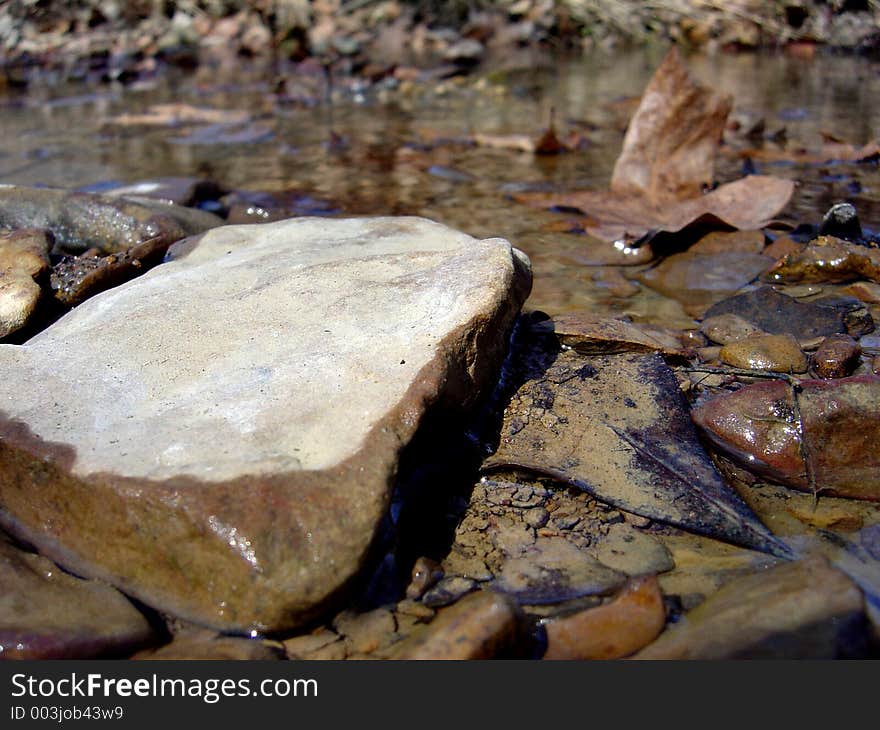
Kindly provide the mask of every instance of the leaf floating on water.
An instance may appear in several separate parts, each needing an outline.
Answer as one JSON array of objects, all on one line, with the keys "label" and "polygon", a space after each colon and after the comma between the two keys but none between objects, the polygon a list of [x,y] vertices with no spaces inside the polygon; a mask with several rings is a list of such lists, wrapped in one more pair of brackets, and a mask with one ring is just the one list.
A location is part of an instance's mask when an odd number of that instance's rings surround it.
[{"label": "leaf floating on water", "polygon": [[617,195],[642,198],[655,206],[696,197],[713,182],[715,157],[732,103],[730,96],[721,96],[693,80],[682,62],[678,50],[673,46],[660,65],[643,93],[639,106],[630,121],[621,153],[616,162],[610,184],[610,190]]},{"label": "leaf floating on water", "polygon": [[495,453],[484,462],[484,471],[507,469],[537,473],[584,490],[600,500],[633,513],[685,529],[780,556],[791,555],[719,475],[700,444],[675,376],[658,354],[620,354],[587,357],[569,349],[549,354],[534,344],[524,346],[527,371],[521,375],[519,387],[504,412],[500,443]]},{"label": "leaf floating on water", "polygon": [[565,193],[522,193],[513,197],[519,202],[536,208],[577,210],[599,222],[583,227],[587,233],[620,246],[629,246],[663,233],[679,233],[694,227],[702,231],[718,229],[760,229],[767,225],[788,202],[795,188],[792,181],[772,177],[753,175],[721,186],[704,195],[713,180],[715,159],[730,107],[730,98],[720,96],[694,82],[683,65],[677,51],[673,48],[654,74],[631,121],[607,191],[580,191]]},{"label": "leaf floating on water", "polygon": [[535,144],[535,154],[553,155],[568,151],[566,145],[561,141],[557,135],[555,127],[555,112],[551,110],[551,122],[546,130]]},{"label": "leaf floating on water", "polygon": [[568,193],[527,192],[514,195],[516,201],[536,208],[547,209],[553,208],[579,211],[598,223],[587,222],[583,229],[589,234],[608,241],[631,244],[661,233],[684,233],[691,228],[703,230],[733,229],[752,230],[766,227],[788,202],[794,190],[794,182],[769,176],[753,175],[722,185],[703,196],[656,208],[644,199],[636,197],[622,197],[610,191],[580,191]]}]

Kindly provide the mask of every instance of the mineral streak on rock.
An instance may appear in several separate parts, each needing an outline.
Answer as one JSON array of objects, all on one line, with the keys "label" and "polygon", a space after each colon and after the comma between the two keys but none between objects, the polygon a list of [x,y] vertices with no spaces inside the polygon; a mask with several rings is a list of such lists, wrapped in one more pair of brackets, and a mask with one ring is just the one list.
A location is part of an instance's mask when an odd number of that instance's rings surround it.
[{"label": "mineral streak on rock", "polygon": [[880,501],[880,460],[877,445],[880,441],[880,376],[866,375],[827,381],[811,380],[800,381],[796,390],[788,382],[776,381],[747,385],[735,392],[708,400],[693,410],[692,417],[719,449],[755,473],[796,489],[852,498]]}]

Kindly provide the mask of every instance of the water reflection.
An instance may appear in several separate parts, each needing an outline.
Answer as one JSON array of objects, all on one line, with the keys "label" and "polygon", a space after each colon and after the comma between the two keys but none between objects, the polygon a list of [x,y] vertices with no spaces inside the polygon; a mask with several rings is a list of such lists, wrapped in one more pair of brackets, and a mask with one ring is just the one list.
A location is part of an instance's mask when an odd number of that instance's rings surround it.
[{"label": "water reflection", "polygon": [[[633,108],[625,98],[639,94],[663,54],[660,48],[636,53],[592,56],[428,84],[336,100],[332,112],[333,130],[346,144],[328,145],[330,113],[325,105],[281,104],[273,94],[274,82],[263,69],[200,69],[195,75],[173,75],[137,88],[38,85],[25,96],[0,97],[0,117],[5,134],[0,143],[0,181],[72,187],[173,176],[205,176],[231,189],[305,191],[351,214],[412,214],[430,217],[478,236],[506,236],[533,258],[536,276],[531,306],[555,313],[581,308],[628,313],[640,320],[684,326],[691,321],[677,304],[639,286],[624,298],[617,288],[597,285],[604,275],[575,261],[585,239],[573,233],[548,234],[544,227],[557,217],[513,204],[504,190],[525,183],[553,187],[605,187],[623,137],[622,122]],[[880,118],[878,66],[854,57],[793,58],[782,55],[740,55],[691,56],[687,62],[697,77],[734,96],[734,119],[753,123],[764,117],[768,134],[785,128],[789,140],[818,144],[823,130],[860,145],[874,138]],[[802,181],[788,212],[789,219],[816,222],[833,201],[855,202],[868,229],[880,226],[877,165],[796,165],[756,163],[757,170]],[[110,123],[118,114],[144,112],[154,104],[171,102],[247,111],[262,134],[211,140],[204,130],[181,127],[122,127]],[[559,129],[575,128],[588,139],[583,151],[551,157],[451,143],[437,146],[419,144],[442,136],[452,140],[475,133],[540,135],[554,111]],[[718,169],[719,180],[730,180],[742,174],[742,160],[722,156]]]}]

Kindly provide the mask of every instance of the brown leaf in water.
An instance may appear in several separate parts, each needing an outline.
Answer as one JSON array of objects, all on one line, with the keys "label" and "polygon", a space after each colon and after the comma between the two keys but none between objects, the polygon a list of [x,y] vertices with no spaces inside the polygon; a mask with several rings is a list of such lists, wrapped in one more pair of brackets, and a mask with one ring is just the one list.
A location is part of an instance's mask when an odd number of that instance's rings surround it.
[{"label": "brown leaf in water", "polygon": [[655,236],[658,232],[679,233],[689,228],[754,230],[765,227],[787,203],[795,189],[792,181],[769,176],[751,175],[736,181],[722,185],[707,194],[675,203],[655,207],[643,197],[623,196],[611,191],[582,191],[567,193],[532,192],[516,194],[513,199],[532,207],[577,209],[597,223],[585,222],[584,229],[589,234],[605,240],[630,244],[650,233]]},{"label": "brown leaf in water", "polygon": [[572,350],[552,351],[552,335],[539,330],[522,336],[535,339],[515,343],[522,372],[510,375],[521,383],[504,411],[499,447],[484,463],[483,471],[510,470],[539,474],[586,491],[594,497],[626,511],[720,539],[779,555],[788,555],[788,549],[775,538],[719,475],[701,446],[675,376],[660,355],[632,353],[586,356]]},{"label": "brown leaf in water", "polygon": [[640,105],[631,120],[611,178],[610,190],[617,195],[639,197],[656,205],[696,197],[713,182],[715,158],[732,102],[730,97],[718,95],[691,78],[674,45],[660,65],[643,93]]},{"label": "brown leaf in water", "polygon": [[705,195],[701,194],[713,181],[715,159],[731,105],[729,97],[719,95],[692,80],[674,47],[655,72],[631,121],[607,191],[579,191],[567,193],[528,192],[515,195],[515,201],[538,208],[578,210],[598,223],[583,225],[586,233],[624,248],[650,234],[682,232],[694,226],[701,230],[725,229],[759,229],[768,224],[787,203],[794,189],[793,181],[764,176],[750,176],[721,186]]}]

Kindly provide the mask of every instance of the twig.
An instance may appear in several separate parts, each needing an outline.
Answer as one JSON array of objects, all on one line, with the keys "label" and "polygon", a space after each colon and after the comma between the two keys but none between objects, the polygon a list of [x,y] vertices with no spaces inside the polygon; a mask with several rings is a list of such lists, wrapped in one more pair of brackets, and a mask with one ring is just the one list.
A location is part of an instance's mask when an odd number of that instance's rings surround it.
[{"label": "twig", "polygon": [[773,380],[782,380],[792,385],[800,385],[801,379],[797,377],[789,374],[736,368],[728,368],[708,366],[688,366],[677,368],[685,372],[706,373],[710,374],[727,375],[741,377],[748,377]]}]

